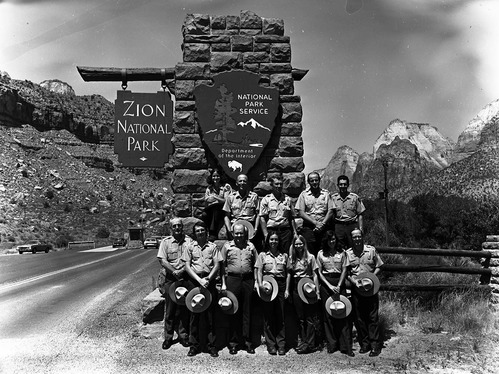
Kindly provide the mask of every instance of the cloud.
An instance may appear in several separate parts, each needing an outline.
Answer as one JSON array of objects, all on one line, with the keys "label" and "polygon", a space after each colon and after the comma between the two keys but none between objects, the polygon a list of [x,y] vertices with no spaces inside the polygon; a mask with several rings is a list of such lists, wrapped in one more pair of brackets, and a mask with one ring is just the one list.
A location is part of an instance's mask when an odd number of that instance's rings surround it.
[{"label": "cloud", "polygon": [[[148,4],[151,0],[136,1],[134,0],[108,0],[92,8],[33,38],[17,44],[6,47],[0,53],[10,61],[14,60],[28,52],[41,46],[76,33],[89,29],[121,16],[135,9]],[[51,2],[55,1],[29,1],[24,0],[20,1],[10,1],[17,4]]]}]

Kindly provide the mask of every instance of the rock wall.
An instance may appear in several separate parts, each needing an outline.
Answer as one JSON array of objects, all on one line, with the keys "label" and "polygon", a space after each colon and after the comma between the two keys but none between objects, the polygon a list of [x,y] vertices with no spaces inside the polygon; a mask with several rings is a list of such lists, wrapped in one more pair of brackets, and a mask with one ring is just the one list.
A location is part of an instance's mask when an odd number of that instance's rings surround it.
[{"label": "rock wall", "polygon": [[301,97],[294,94],[295,73],[291,65],[291,52],[290,37],[284,35],[284,23],[282,19],[261,17],[249,11],[242,11],[239,16],[215,16],[200,14],[188,14],[182,27],[183,41],[183,61],[175,66],[175,76],[174,89],[176,99],[172,141],[174,146],[174,152],[170,160],[170,165],[173,169],[172,189],[175,195],[173,206],[174,213],[180,216],[199,216],[204,207],[204,192],[207,186],[206,178],[209,174],[209,168],[217,167],[217,161],[202,142],[195,105],[194,90],[199,84],[213,84],[212,76],[219,73],[234,70],[244,70],[261,75],[261,86],[277,88],[279,92],[279,114],[270,140],[260,158],[250,171],[248,176],[252,186],[274,174],[283,174],[285,192],[292,196],[297,196],[305,186],[303,154]]}]

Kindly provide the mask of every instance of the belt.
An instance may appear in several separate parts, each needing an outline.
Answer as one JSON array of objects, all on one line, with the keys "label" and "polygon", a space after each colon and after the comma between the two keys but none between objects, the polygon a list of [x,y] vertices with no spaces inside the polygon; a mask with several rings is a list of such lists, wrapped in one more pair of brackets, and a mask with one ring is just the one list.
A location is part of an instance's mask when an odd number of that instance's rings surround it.
[{"label": "belt", "polygon": [[227,275],[233,277],[240,278],[244,280],[250,279],[253,278],[253,273],[251,272],[242,274],[240,273],[236,273],[228,272]]},{"label": "belt", "polygon": [[335,224],[343,225],[347,225],[354,224],[357,222],[355,221],[350,221],[346,222],[342,221],[335,221]]}]

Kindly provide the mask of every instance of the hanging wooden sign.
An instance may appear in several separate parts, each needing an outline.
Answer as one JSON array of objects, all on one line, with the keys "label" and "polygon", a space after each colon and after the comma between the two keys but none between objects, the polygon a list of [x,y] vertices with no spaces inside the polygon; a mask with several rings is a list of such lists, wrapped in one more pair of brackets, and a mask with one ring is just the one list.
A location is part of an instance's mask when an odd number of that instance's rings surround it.
[{"label": "hanging wooden sign", "polygon": [[214,83],[212,86],[200,85],[194,91],[199,122],[203,141],[209,149],[213,153],[228,176],[234,179],[241,173],[247,174],[257,161],[270,139],[278,112],[279,98],[279,90],[259,86],[260,75],[244,71],[230,71],[213,76]]},{"label": "hanging wooden sign", "polygon": [[146,93],[136,93],[129,91],[118,91],[115,103],[114,152],[118,154],[118,159],[124,166],[135,167],[155,167],[162,168],[173,151],[172,143],[173,103],[168,92]]}]

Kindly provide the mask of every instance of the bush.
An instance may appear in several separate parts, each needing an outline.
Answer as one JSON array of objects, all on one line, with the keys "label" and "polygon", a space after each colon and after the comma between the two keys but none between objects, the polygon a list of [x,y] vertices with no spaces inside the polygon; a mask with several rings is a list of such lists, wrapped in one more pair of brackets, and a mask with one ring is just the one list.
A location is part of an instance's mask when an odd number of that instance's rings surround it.
[{"label": "bush", "polygon": [[97,232],[95,236],[97,237],[95,238],[107,238],[110,236],[110,232],[109,229],[103,226],[99,227],[101,228],[98,228]]},{"label": "bush", "polygon": [[66,233],[61,233],[55,240],[55,247],[60,248],[67,247],[69,242],[75,241],[74,240],[74,239],[70,234]]}]

